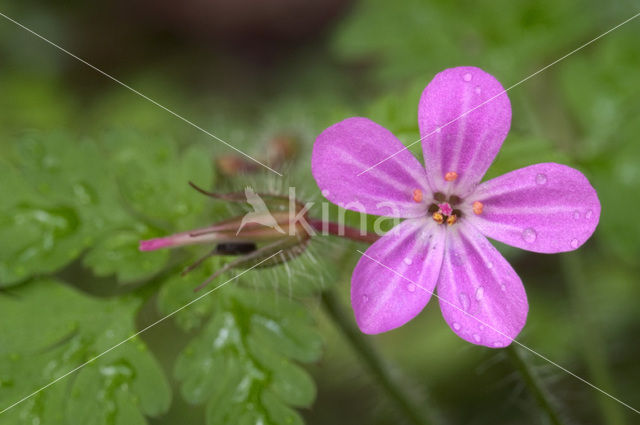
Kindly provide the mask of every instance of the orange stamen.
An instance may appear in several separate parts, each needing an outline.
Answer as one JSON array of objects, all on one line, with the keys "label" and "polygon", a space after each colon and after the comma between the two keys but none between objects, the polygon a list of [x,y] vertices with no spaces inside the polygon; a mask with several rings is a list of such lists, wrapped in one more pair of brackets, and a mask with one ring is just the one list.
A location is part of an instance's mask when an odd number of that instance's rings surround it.
[{"label": "orange stamen", "polygon": [[457,216],[455,214],[448,216],[446,223],[447,221],[447,225],[450,225],[448,226],[455,224],[457,221]]},{"label": "orange stamen", "polygon": [[420,203],[422,201],[423,197],[422,191],[419,189],[415,189],[413,192],[413,199],[416,203]]},{"label": "orange stamen", "polygon": [[483,210],[483,204],[479,201],[474,201],[472,205],[472,209],[474,213],[474,214],[478,215],[482,214]]},{"label": "orange stamen", "polygon": [[455,181],[458,177],[458,176],[457,172],[453,171],[452,171],[445,173],[445,180],[449,182]]},{"label": "orange stamen", "polygon": [[436,213],[433,213],[432,217],[438,224],[442,224],[444,221],[444,215],[438,212],[434,212]]}]

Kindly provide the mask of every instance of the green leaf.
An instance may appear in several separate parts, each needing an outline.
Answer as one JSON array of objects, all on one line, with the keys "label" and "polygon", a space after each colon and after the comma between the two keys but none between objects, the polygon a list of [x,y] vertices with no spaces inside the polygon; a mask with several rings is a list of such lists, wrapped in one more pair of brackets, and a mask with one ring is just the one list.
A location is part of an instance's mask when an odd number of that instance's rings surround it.
[{"label": "green leaf", "polygon": [[[0,324],[0,402],[3,409],[111,348],[135,333],[134,319],[141,301],[132,297],[104,300],[92,298],[53,280],[42,280],[18,287],[0,296],[0,308],[5,318]],[[168,410],[171,397],[170,388],[159,365],[139,339],[134,338],[14,407],[0,416],[0,424],[30,423],[65,424],[145,424],[144,416],[156,416]]]},{"label": "green leaf", "polygon": [[496,158],[483,179],[485,181],[514,170],[538,163],[551,162],[561,163],[571,165],[571,160],[569,156],[562,153],[556,149],[550,141],[535,137],[524,137],[514,133],[509,135],[503,144]]},{"label": "green leaf", "polygon": [[100,276],[115,275],[122,284],[150,277],[167,264],[167,252],[138,253],[138,240],[193,227],[209,201],[188,186],[188,180],[194,180],[205,186],[211,183],[211,165],[205,150],[192,147],[180,153],[176,144],[166,137],[158,141],[133,132],[112,133],[98,143],[89,140],[79,141],[62,132],[47,133],[29,132],[0,147],[3,157],[0,169],[3,185],[0,191],[3,201],[0,207],[0,237],[7,242],[0,247],[0,286],[15,284],[31,276],[55,272],[79,256],[91,246],[83,263]]},{"label": "green leaf", "polygon": [[53,133],[47,134],[30,132],[13,139],[3,147],[6,164],[2,164],[3,184],[1,196],[5,201],[0,208],[0,235],[4,241],[12,241],[0,247],[0,286],[13,284],[34,275],[54,272],[77,257],[104,231],[113,225],[127,220],[127,214],[117,205],[115,187],[109,183],[109,178],[96,146],[92,142],[78,143],[64,133]]},{"label": "green leaf", "polygon": [[207,403],[207,425],[225,424],[256,423],[279,425],[303,423],[298,415],[291,407],[309,407],[315,398],[315,386],[310,375],[293,361],[310,362],[317,360],[321,352],[321,341],[313,326],[309,312],[300,304],[270,291],[250,290],[233,287],[210,295],[214,298],[213,314],[202,331],[182,352],[176,364],[175,372],[177,379],[181,381],[182,394],[188,402],[196,404]]},{"label": "green leaf", "polygon": [[640,89],[640,83],[637,78],[628,78],[635,74],[640,64],[640,54],[635,47],[635,41],[638,36],[637,32],[622,32],[614,38],[604,40],[593,50],[577,57],[563,65],[560,76],[560,84],[569,112],[577,122],[581,139],[580,157],[606,155],[611,149],[633,141],[620,137],[620,130],[636,119],[639,108],[636,94]]},{"label": "green leaf", "polygon": [[564,54],[563,44],[572,48],[588,27],[590,16],[580,12],[580,5],[576,3],[544,0],[525,5],[507,0],[501,0],[483,4],[452,2],[425,2],[421,0],[408,0],[401,2],[391,2],[383,0],[372,0],[365,2],[359,2],[348,18],[343,20],[333,38],[333,49],[343,60],[364,62],[372,65],[375,79],[385,86],[419,77],[425,78],[425,85],[435,73],[453,66],[471,64],[490,70],[501,70],[497,76],[505,85],[512,84],[532,72],[532,68],[544,66],[549,62],[536,63],[549,57]]},{"label": "green leaf", "polygon": [[183,152],[178,152],[178,146],[168,137],[144,137],[136,132],[118,131],[109,134],[104,143],[110,157],[121,195],[132,212],[148,219],[153,223],[165,229],[186,229],[194,226],[199,215],[211,201],[196,192],[188,185],[188,181],[193,181],[206,188],[212,183],[212,163],[207,150],[199,147],[192,147]]},{"label": "green leaf", "polygon": [[116,275],[120,283],[127,283],[142,280],[151,276],[165,265],[169,257],[169,250],[161,250],[150,252],[141,252],[138,248],[140,239],[149,239],[159,235],[144,224],[139,224],[133,229],[115,230],[97,243],[87,254],[83,260],[84,264],[92,269],[97,276],[103,276]]}]

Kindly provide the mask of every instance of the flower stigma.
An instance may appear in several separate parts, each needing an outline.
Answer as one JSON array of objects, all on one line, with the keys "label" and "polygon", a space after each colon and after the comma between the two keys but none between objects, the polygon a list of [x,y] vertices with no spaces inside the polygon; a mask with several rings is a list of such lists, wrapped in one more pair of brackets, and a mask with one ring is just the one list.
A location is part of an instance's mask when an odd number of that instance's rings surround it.
[{"label": "flower stigma", "polygon": [[462,215],[462,212],[458,209],[454,207],[463,201],[461,198],[455,195],[452,195],[447,199],[446,195],[440,192],[438,192],[433,195],[434,199],[427,211],[431,214],[432,219],[439,224],[445,223],[450,226],[456,223]]}]

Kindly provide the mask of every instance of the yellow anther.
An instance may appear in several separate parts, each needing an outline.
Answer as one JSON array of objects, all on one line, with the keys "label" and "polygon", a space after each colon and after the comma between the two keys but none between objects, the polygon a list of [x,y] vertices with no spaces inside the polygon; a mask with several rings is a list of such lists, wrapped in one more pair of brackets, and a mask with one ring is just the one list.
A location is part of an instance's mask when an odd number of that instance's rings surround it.
[{"label": "yellow anther", "polygon": [[413,192],[413,199],[416,203],[420,203],[422,201],[423,197],[422,191],[419,189],[415,189]]},{"label": "yellow anther", "polygon": [[432,217],[438,224],[442,224],[444,222],[444,218],[443,214],[438,212],[434,212],[432,216]]},{"label": "yellow anther", "polygon": [[449,216],[446,221],[448,226],[455,224],[457,221],[457,216],[454,214],[453,214]]},{"label": "yellow anther", "polygon": [[452,171],[445,173],[445,180],[449,182],[455,181],[458,177],[458,176],[457,172],[453,171]]},{"label": "yellow anther", "polygon": [[472,209],[474,213],[474,214],[478,215],[482,214],[483,210],[483,204],[479,201],[474,201],[472,205]]}]

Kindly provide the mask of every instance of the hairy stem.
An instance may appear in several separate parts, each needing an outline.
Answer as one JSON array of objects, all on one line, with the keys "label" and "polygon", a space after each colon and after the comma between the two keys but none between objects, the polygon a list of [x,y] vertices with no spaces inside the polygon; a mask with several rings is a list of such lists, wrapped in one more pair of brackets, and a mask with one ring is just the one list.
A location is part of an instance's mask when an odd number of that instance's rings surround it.
[{"label": "hairy stem", "polygon": [[316,219],[309,219],[308,222],[313,229],[322,234],[328,234],[345,238],[351,240],[370,244],[378,240],[380,236],[372,233],[368,233],[355,228],[332,222],[328,222]]},{"label": "hairy stem", "polygon": [[550,423],[554,425],[563,425],[563,421],[561,420],[561,416],[556,409],[550,395],[546,389],[542,384],[523,354],[521,349],[514,343],[503,349],[508,355],[510,359],[518,370],[527,387],[535,398],[539,406],[547,415]]},{"label": "hairy stem", "polygon": [[415,425],[425,425],[439,423],[439,421],[429,416],[424,408],[425,402],[420,402],[421,406],[417,405],[391,371],[365,335],[355,326],[352,317],[346,313],[334,291],[329,290],[322,293],[322,302],[325,310],[334,323],[341,331],[353,349],[357,353],[367,366],[369,370],[390,398],[410,422]]},{"label": "hairy stem", "polygon": [[[595,385],[609,392],[613,391],[613,380],[609,371],[606,353],[604,349],[606,345],[600,328],[593,318],[591,303],[588,292],[587,275],[584,271],[584,265],[580,253],[577,252],[563,255],[562,261],[564,276],[568,286],[573,313],[576,318],[576,323],[580,323],[578,331],[579,339],[590,376]],[[620,404],[605,395],[597,394],[597,400],[604,422],[610,425],[624,425],[626,421]]]}]

